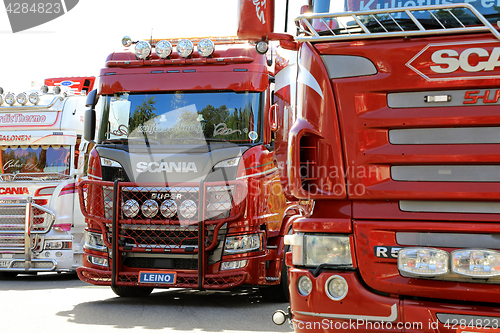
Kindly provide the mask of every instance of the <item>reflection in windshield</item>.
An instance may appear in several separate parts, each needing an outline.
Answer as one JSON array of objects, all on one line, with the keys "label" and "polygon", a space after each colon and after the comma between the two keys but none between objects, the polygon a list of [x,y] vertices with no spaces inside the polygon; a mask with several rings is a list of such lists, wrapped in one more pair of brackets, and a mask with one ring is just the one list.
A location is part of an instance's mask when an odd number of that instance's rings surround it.
[{"label": "reflection in windshield", "polygon": [[147,141],[150,145],[161,144],[198,144],[208,141],[217,141],[241,144],[253,143],[260,141],[260,135],[262,102],[261,93],[237,93],[229,92],[207,93],[189,93],[178,92],[161,94],[126,94],[104,97],[103,108],[103,119],[99,139],[103,141],[111,141],[131,144],[135,141]]},{"label": "reflection in windshield", "polygon": [[68,175],[69,173],[70,161],[70,146],[6,146],[0,148],[0,159],[1,173],[4,174],[31,173],[60,173]]}]

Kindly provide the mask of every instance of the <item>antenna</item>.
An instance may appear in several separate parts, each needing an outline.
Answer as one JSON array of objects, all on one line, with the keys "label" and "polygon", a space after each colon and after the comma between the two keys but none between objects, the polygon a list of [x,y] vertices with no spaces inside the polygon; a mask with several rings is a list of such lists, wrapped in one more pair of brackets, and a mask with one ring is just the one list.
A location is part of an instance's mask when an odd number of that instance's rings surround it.
[{"label": "antenna", "polygon": [[152,27],[151,32],[150,45],[152,45],[153,41],[152,34],[153,36],[153,29]]}]

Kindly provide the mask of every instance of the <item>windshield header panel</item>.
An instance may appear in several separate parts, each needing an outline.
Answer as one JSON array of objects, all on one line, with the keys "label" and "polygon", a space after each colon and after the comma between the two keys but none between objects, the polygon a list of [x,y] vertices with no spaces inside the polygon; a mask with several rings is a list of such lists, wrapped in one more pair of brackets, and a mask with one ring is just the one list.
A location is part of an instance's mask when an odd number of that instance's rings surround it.
[{"label": "windshield header panel", "polygon": [[233,92],[199,93],[174,92],[170,93],[135,94],[116,94],[112,96],[102,96],[102,120],[99,133],[99,143],[110,143],[128,145],[146,144],[151,147],[167,145],[204,145],[208,143],[254,144],[261,141],[262,135],[263,94],[254,92],[237,93]]}]

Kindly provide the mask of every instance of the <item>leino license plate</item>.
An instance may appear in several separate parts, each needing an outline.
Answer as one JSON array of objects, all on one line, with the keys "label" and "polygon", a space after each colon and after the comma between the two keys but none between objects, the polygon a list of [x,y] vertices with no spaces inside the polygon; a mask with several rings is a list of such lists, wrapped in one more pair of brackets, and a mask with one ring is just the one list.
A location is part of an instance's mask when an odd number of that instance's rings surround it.
[{"label": "leino license plate", "polygon": [[176,273],[174,272],[141,272],[143,271],[139,272],[139,282],[142,283],[167,284],[174,284],[176,281]]}]

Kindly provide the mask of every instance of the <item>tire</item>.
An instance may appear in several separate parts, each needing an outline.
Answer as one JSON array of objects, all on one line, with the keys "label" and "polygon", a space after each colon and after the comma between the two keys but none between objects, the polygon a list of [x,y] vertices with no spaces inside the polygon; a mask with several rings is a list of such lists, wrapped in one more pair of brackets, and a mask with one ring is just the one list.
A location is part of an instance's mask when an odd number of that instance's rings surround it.
[{"label": "tire", "polygon": [[125,286],[111,286],[112,289],[115,294],[121,297],[146,297],[151,294],[154,288],[152,287],[147,287]]},{"label": "tire", "polygon": [[18,274],[19,273],[13,272],[0,272],[0,279],[8,279],[15,278]]}]

